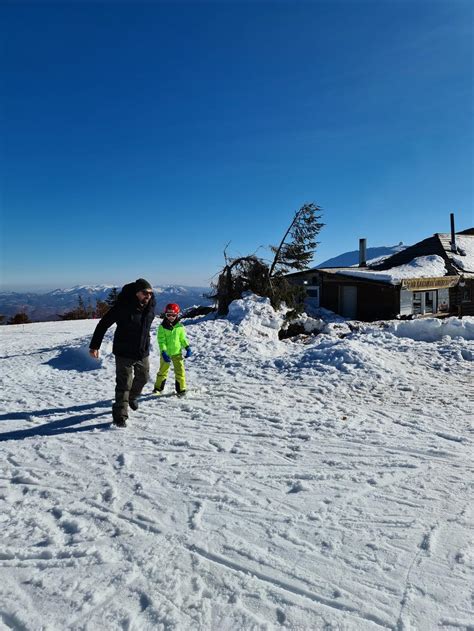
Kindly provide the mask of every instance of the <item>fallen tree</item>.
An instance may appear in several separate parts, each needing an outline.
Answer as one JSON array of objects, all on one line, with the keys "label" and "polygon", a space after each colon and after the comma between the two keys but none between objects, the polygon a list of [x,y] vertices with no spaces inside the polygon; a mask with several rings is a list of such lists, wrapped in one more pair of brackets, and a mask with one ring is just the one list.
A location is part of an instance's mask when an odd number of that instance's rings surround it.
[{"label": "fallen tree", "polygon": [[242,297],[244,291],[250,291],[258,295],[270,298],[272,306],[277,309],[283,302],[296,314],[303,309],[305,293],[303,288],[290,283],[285,276],[290,272],[305,270],[312,259],[317,245],[315,238],[324,225],[321,221],[321,208],[312,203],[303,205],[296,213],[278,246],[270,246],[274,256],[270,264],[254,254],[236,258],[228,258],[226,248],[224,251],[225,265],[219,274],[216,283],[213,283],[214,292],[211,296],[217,303],[217,311],[219,315],[226,315],[231,302]]}]

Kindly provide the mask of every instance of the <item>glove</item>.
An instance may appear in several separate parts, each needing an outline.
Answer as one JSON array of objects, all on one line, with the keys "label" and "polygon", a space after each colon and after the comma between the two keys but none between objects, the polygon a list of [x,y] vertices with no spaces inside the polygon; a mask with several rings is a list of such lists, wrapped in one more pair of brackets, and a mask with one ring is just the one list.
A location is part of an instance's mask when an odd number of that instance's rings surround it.
[{"label": "glove", "polygon": [[163,360],[167,363],[170,363],[171,361],[170,356],[165,352],[167,351],[162,351],[161,355],[162,355]]},{"label": "glove", "polygon": [[190,346],[189,345],[186,349],[185,357],[187,358],[191,356],[192,355],[192,351]]}]

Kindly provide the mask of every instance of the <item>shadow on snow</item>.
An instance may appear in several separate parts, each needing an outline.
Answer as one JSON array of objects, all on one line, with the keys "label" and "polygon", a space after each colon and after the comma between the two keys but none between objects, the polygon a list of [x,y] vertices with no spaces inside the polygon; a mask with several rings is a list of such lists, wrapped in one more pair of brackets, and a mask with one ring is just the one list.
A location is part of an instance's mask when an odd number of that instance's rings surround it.
[{"label": "shadow on snow", "polygon": [[57,356],[44,363],[58,370],[74,370],[79,372],[83,372],[97,370],[100,366],[99,362],[90,356],[88,348],[81,346],[77,347],[66,347],[62,348]]},{"label": "shadow on snow", "polygon": [[105,415],[110,413],[111,400],[96,403],[77,406],[73,406],[68,408],[57,408],[28,412],[17,412],[4,414],[0,415],[0,421],[13,420],[20,419],[30,421],[32,417],[43,416],[48,416],[60,413],[69,413],[78,412],[100,407],[109,409],[99,412],[92,412],[79,415],[74,415],[60,420],[47,422],[39,426],[5,432],[0,434],[0,442],[11,440],[20,440],[34,436],[54,436],[60,434],[82,432],[86,431],[89,432],[96,429],[103,430],[110,428],[110,422],[97,423],[92,425],[87,425],[83,427],[77,427],[78,425]]}]

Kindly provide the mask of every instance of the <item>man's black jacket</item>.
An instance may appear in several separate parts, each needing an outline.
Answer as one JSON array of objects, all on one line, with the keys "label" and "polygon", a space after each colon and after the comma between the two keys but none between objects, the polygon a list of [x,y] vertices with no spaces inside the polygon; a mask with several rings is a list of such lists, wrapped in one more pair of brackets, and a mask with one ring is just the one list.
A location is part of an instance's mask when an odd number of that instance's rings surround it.
[{"label": "man's black jacket", "polygon": [[113,353],[118,356],[139,360],[148,356],[150,351],[150,330],[155,314],[155,297],[151,297],[149,304],[142,309],[136,295],[135,282],[124,286],[118,297],[116,304],[103,316],[97,325],[90,344],[90,349],[99,349],[107,329],[113,324],[117,324],[113,342]]}]

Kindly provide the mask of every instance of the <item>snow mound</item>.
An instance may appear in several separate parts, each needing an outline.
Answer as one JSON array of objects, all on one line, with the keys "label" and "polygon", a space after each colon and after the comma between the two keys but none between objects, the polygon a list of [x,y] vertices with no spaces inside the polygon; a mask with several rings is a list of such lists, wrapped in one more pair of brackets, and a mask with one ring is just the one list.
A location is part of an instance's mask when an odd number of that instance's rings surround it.
[{"label": "snow mound", "polygon": [[388,326],[388,330],[396,336],[410,338],[416,341],[434,342],[440,340],[446,336],[453,338],[459,337],[468,340],[474,340],[474,318],[468,317],[461,319],[454,317],[443,320],[432,318],[419,320],[395,322],[391,322]]},{"label": "snow mound", "polygon": [[84,344],[80,346],[65,346],[61,348],[57,356],[46,362],[46,364],[58,370],[71,370],[81,372],[96,370],[101,366],[98,361],[89,355],[89,351],[88,344]]},{"label": "snow mound", "polygon": [[367,340],[365,336],[358,340],[339,339],[325,334],[315,338],[315,343],[305,348],[302,353],[277,360],[275,366],[293,373],[317,374],[321,372],[330,373],[351,373],[355,371],[361,371],[376,377],[379,381],[383,381],[392,372],[387,365],[387,358],[384,353],[377,352]]},{"label": "snow mound", "polygon": [[301,356],[299,367],[303,370],[310,368],[324,369],[330,367],[345,372],[349,372],[355,368],[360,370],[367,369],[373,361],[373,355],[365,349],[360,347],[356,347],[354,343],[350,345],[346,343],[338,341],[328,340],[309,350]]},{"label": "snow mound", "polygon": [[233,301],[229,307],[228,320],[238,327],[240,333],[246,336],[254,339],[265,338],[278,341],[278,332],[282,327],[286,310],[275,311],[271,305],[269,299],[264,297],[260,297],[250,293],[245,293],[241,299]]}]

